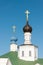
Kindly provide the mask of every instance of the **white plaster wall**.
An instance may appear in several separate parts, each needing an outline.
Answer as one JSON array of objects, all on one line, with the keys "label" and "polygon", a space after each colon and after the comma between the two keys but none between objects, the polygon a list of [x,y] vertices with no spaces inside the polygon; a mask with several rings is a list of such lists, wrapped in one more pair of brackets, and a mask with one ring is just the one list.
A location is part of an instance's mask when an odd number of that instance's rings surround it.
[{"label": "white plaster wall", "polygon": [[36,61],[38,58],[38,46],[36,49]]},{"label": "white plaster wall", "polygon": [[27,32],[25,33],[24,34],[24,44],[31,44],[31,33]]},{"label": "white plaster wall", "polygon": [[0,58],[0,65],[12,65],[10,60],[7,58]]},{"label": "white plaster wall", "polygon": [[38,47],[34,47],[34,57],[36,61],[38,58]]},{"label": "white plaster wall", "polygon": [[17,51],[17,45],[13,43],[10,45],[10,51]]},{"label": "white plaster wall", "polygon": [[37,65],[41,65],[38,63],[34,64]]},{"label": "white plaster wall", "polygon": [[9,58],[6,65],[12,65],[11,60],[10,62]]},{"label": "white plaster wall", "polygon": [[[25,60],[28,61],[34,61],[35,60],[34,55],[34,46],[26,45],[28,46],[20,46],[19,48],[18,55],[19,59]],[[32,53],[31,55],[33,56],[29,56],[29,51],[33,52]],[[24,57],[22,57],[22,51],[24,51]]]}]

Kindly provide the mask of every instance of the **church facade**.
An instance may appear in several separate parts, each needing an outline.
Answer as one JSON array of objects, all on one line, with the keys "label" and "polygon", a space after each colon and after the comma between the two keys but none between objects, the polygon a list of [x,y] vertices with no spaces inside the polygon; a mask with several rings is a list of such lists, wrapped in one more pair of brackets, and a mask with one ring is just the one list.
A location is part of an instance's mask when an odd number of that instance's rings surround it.
[{"label": "church facade", "polygon": [[[38,47],[32,44],[31,39],[32,31],[32,27],[29,25],[28,20],[28,15],[30,12],[28,10],[24,13],[26,13],[26,24],[23,28],[24,36],[24,42],[21,46],[20,44],[18,48],[18,44],[17,46],[15,43],[12,43],[10,46],[10,51],[15,51],[13,52],[17,51],[18,53],[18,58],[26,61],[34,61],[38,59]],[[14,40],[13,39],[13,41],[14,41]]]}]

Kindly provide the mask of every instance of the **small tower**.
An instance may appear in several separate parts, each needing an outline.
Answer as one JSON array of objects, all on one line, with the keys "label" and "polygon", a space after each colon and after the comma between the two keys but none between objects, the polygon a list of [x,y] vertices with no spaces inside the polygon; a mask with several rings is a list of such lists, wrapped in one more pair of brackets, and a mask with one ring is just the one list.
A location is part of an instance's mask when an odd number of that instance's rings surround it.
[{"label": "small tower", "polygon": [[30,14],[30,13],[27,9],[25,13],[26,13],[26,24],[23,28],[24,36],[24,43],[19,46],[18,56],[20,60],[21,59],[27,61],[34,61],[38,59],[38,47],[34,45],[31,43],[31,39],[32,27],[29,25],[28,20],[28,14]]},{"label": "small tower", "polygon": [[24,44],[31,44],[31,36],[32,28],[28,23],[28,14],[30,14],[30,12],[28,10],[24,13],[26,13],[26,24],[23,28],[24,36]]},{"label": "small tower", "polygon": [[[17,38],[13,36],[14,37],[11,37],[10,43],[11,41],[10,46],[10,51],[17,51],[17,45],[16,41],[17,43]],[[15,33],[15,28],[17,27],[13,26],[13,33]]]}]

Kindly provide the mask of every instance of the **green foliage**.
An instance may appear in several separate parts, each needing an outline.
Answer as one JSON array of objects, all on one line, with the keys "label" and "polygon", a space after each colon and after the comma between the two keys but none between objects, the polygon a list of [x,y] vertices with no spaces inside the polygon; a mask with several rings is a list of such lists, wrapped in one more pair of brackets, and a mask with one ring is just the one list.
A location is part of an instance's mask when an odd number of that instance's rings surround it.
[{"label": "green foliage", "polygon": [[10,52],[6,54],[1,56],[0,57],[1,58],[9,58],[12,64],[13,65],[35,65],[36,63],[40,63],[40,65],[43,65],[43,59],[39,59],[36,61],[28,61],[20,60],[17,55],[17,52]]}]

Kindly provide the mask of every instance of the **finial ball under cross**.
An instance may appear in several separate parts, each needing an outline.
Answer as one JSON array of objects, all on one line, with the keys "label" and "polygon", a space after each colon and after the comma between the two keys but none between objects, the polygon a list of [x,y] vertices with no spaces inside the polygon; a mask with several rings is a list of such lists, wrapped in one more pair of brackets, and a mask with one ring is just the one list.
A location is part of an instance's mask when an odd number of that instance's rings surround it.
[{"label": "finial ball under cross", "polygon": [[30,14],[30,13],[27,9],[25,13],[26,13],[26,19],[28,22],[28,14]]}]

